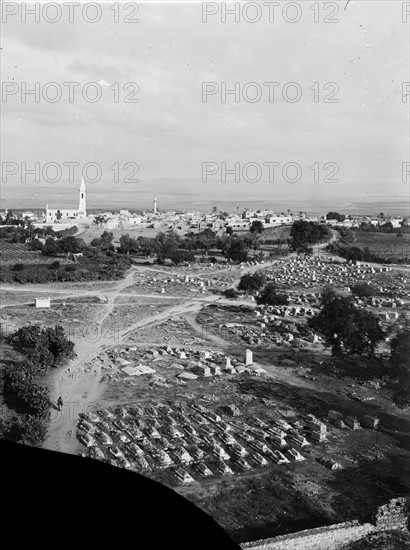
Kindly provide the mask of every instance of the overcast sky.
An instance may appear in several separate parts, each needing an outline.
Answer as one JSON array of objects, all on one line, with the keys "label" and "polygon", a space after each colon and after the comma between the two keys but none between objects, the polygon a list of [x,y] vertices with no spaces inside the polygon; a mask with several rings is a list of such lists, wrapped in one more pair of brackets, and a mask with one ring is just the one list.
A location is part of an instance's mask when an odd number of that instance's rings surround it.
[{"label": "overcast sky", "polygon": [[[116,13],[103,4],[101,21],[91,24],[76,13],[72,24],[65,9],[59,23],[35,22],[29,15],[23,24],[20,14],[10,15],[2,30],[2,81],[17,85],[17,93],[2,99],[2,162],[17,162],[20,172],[2,183],[2,207],[61,205],[58,199],[73,196],[75,205],[82,165],[94,161],[102,167],[102,181],[87,184],[89,203],[108,206],[123,197],[137,207],[153,195],[203,199],[261,198],[338,196],[350,200],[357,198],[408,198],[409,183],[402,183],[402,163],[409,160],[408,119],[410,100],[402,101],[402,83],[409,80],[408,50],[409,26],[402,22],[402,1],[349,1],[338,2],[337,23],[323,23],[323,17],[333,15],[320,9],[318,23],[314,22],[313,2],[299,2],[302,15],[297,23],[286,22],[282,14],[283,2],[275,10],[275,22],[269,22],[269,10],[265,6],[259,21],[249,24],[242,15],[237,23],[231,15],[223,24],[220,11],[203,22],[202,3],[139,3],[138,23],[122,23],[128,12],[120,3],[119,23],[112,22]],[[202,182],[202,162],[226,163],[228,169],[235,164],[279,162],[273,183],[265,166],[259,183],[235,182],[232,176],[223,184],[220,172]],[[258,102],[241,100],[237,104],[231,94],[223,104],[220,92],[202,101],[203,82],[226,83],[227,88],[255,81],[264,92]],[[28,176],[26,184],[22,182],[20,163],[45,165],[50,162],[79,162],[74,182],[70,184],[68,168],[62,167],[61,182],[51,183]],[[64,93],[58,103],[34,102],[32,95],[23,104],[21,90],[24,81],[30,89],[39,81],[41,91],[48,82],[56,82]],[[113,163],[139,165],[138,183],[122,181],[132,167],[119,173],[120,183],[114,183]],[[289,183],[280,175],[284,163],[299,162],[303,175],[298,183]],[[102,99],[95,103],[86,102],[80,91],[89,81],[101,84]],[[303,92],[300,101],[291,104],[282,98],[283,85],[295,81]],[[324,183],[323,164],[337,162],[339,183]],[[122,98],[134,88],[121,89],[128,82],[138,83],[137,103],[125,103]],[[322,99],[336,89],[333,84],[325,93],[322,86],[331,81],[339,87],[334,96],[338,103],[324,103]],[[79,82],[71,104],[65,82]],[[263,82],[278,82],[273,102],[269,102],[269,89]],[[120,102],[114,102],[113,84],[119,82]],[[314,102],[313,82],[319,82],[319,102]],[[319,163],[319,183],[314,183],[313,163]],[[253,7],[244,16],[255,17]],[[257,88],[248,88],[250,99]],[[287,12],[292,19],[296,11]]]}]

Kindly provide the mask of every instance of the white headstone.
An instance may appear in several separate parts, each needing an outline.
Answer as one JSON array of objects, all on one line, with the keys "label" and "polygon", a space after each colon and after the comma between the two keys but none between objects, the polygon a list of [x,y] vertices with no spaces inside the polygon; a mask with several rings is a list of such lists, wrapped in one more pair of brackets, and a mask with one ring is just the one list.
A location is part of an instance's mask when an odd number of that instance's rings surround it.
[{"label": "white headstone", "polygon": [[248,366],[253,364],[253,354],[251,350],[247,349],[245,353],[245,362],[246,366]]}]

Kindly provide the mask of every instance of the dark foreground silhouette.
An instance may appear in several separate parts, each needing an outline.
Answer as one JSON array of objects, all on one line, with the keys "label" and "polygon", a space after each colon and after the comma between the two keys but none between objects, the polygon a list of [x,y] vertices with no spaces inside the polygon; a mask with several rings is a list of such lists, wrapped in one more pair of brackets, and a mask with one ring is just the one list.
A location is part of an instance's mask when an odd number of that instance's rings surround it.
[{"label": "dark foreground silhouette", "polygon": [[205,513],[171,489],[138,474],[91,459],[21,445],[6,441],[0,441],[0,451],[3,481],[2,496],[6,517],[2,516],[3,536],[8,530],[12,541],[20,546],[43,544],[51,540],[56,544],[71,544],[98,548],[98,543],[104,548],[113,543],[113,548],[126,542],[131,544],[133,549],[144,548],[156,549],[173,548],[194,550],[205,549],[240,549],[216,522]]}]

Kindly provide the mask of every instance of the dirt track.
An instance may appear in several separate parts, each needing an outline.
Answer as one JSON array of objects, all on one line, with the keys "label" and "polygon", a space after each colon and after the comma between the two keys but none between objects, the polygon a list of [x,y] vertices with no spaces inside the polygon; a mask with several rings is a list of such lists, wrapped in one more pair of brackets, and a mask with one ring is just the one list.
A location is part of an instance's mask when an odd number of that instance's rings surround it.
[{"label": "dirt track", "polygon": [[[197,330],[201,330],[195,323],[195,315],[204,305],[220,300],[220,295],[202,296],[191,297],[181,304],[167,308],[165,311],[144,317],[129,327],[120,331],[114,344],[111,337],[103,336],[96,342],[92,343],[82,340],[77,343],[75,350],[78,356],[67,365],[75,376],[70,378],[64,370],[56,371],[50,379],[50,396],[54,404],[60,395],[65,403],[62,412],[53,411],[48,436],[44,444],[45,448],[71,453],[77,453],[81,448],[75,437],[75,428],[78,414],[88,406],[95,405],[100,399],[102,394],[101,375],[101,367],[97,362],[90,372],[84,372],[83,368],[84,364],[90,362],[100,353],[125,342],[128,336],[141,328],[158,324],[169,318],[187,314],[187,319]],[[93,321],[101,326],[113,311],[116,299],[121,296],[126,288],[134,284],[134,275],[138,268],[132,268],[124,280],[116,282],[112,288],[103,291],[108,300]],[[239,275],[272,266],[271,262],[263,265],[245,267]],[[78,296],[96,295],[96,290],[73,292],[71,295]],[[53,292],[53,285],[45,285],[45,291]],[[223,340],[216,337],[214,344],[224,344]],[[65,293],[68,297],[68,291],[59,289]],[[152,295],[156,298],[163,295]],[[126,293],[128,297],[135,295]]]}]

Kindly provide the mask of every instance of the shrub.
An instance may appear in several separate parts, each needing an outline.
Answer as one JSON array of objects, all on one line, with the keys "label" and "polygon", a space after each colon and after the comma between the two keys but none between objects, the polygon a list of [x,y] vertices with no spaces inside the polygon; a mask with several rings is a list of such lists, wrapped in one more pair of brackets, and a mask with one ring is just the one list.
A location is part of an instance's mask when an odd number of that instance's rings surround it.
[{"label": "shrub", "polygon": [[20,443],[36,447],[41,445],[45,439],[47,434],[47,424],[46,419],[40,416],[27,414],[22,416],[17,419],[15,424],[13,427],[17,432],[17,441]]},{"label": "shrub", "polygon": [[239,294],[238,293],[234,288],[229,288],[225,290],[221,293],[227,298],[234,299],[238,297]]},{"label": "shrub", "polygon": [[374,295],[374,290],[372,286],[365,282],[361,283],[359,283],[361,282],[357,283],[351,288],[351,292],[355,295],[361,298],[364,297],[369,297]]},{"label": "shrub", "polygon": [[24,264],[22,263],[15,263],[13,267],[13,271],[18,272],[20,272],[24,270]]},{"label": "shrub", "polygon": [[278,293],[273,283],[268,283],[265,287],[261,293],[256,299],[258,305],[264,304],[265,305],[288,305],[288,299],[286,295]]},{"label": "shrub", "polygon": [[38,250],[42,251],[44,246],[42,242],[39,239],[35,238],[37,239],[33,239],[29,244],[29,249],[33,251],[37,251]]},{"label": "shrub", "polygon": [[59,261],[57,260],[55,261],[53,261],[50,266],[50,269],[54,270],[59,269],[61,265]]},{"label": "shrub", "polygon": [[256,272],[253,274],[246,274],[241,277],[238,287],[240,290],[251,291],[255,291],[261,289],[265,282],[265,276],[260,272]]}]

